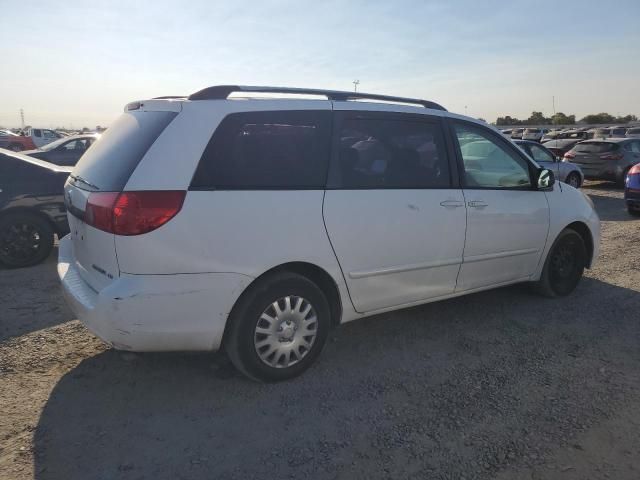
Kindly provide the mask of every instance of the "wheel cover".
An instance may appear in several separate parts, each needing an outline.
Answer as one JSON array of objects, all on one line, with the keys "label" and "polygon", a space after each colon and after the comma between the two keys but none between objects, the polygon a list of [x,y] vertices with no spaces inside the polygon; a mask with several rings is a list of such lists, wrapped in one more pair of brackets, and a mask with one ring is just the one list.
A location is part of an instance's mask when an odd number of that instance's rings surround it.
[{"label": "wheel cover", "polygon": [[0,256],[12,262],[23,262],[28,261],[37,255],[42,245],[42,237],[39,230],[32,224],[21,222],[16,222],[5,227],[0,233]]},{"label": "wheel cover", "polygon": [[579,184],[579,180],[577,175],[573,174],[570,174],[568,181],[569,185],[575,188],[578,188]]},{"label": "wheel cover", "polygon": [[551,257],[550,274],[550,278],[552,286],[555,290],[560,292],[570,290],[574,287],[580,277],[579,266],[580,261],[578,251],[578,246],[573,239],[566,239],[555,247]]},{"label": "wheel cover", "polygon": [[296,296],[285,296],[275,301],[266,308],[260,316],[256,323],[254,335],[254,345],[256,352],[263,363],[274,368],[287,368],[301,361],[311,350],[317,335],[317,316],[313,305],[306,299]]}]

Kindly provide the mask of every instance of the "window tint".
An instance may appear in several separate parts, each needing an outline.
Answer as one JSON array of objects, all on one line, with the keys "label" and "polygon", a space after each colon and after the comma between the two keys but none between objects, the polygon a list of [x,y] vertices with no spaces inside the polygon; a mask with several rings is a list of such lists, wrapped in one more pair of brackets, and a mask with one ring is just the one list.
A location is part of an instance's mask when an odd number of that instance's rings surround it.
[{"label": "window tint", "polygon": [[532,156],[536,162],[554,162],[554,158],[552,154],[551,154],[543,148],[537,145],[529,145]]},{"label": "window tint", "polygon": [[640,142],[630,142],[626,144],[625,145],[625,149],[634,153],[640,153]]},{"label": "window tint", "polygon": [[40,129],[35,129],[34,128],[33,133],[36,137],[41,137],[42,135],[42,133]]},{"label": "window tint", "polygon": [[173,112],[159,111],[142,111],[138,110],[124,113],[105,131],[100,140],[85,154],[81,158],[75,168],[73,173],[93,184],[103,191],[121,191],[137,166],[147,151],[177,114]]},{"label": "window tint", "polygon": [[528,163],[525,159],[510,151],[489,132],[477,127],[465,124],[456,124],[455,129],[461,152],[465,173],[464,178],[466,187],[501,188],[530,187],[531,185]]},{"label": "window tint", "polygon": [[449,166],[443,136],[439,124],[415,120],[360,118],[347,118],[342,123],[338,136],[337,164],[333,172],[331,187],[348,189],[367,188],[448,188],[450,184]]},{"label": "window tint", "polygon": [[330,111],[273,111],[229,114],[220,124],[204,152],[192,183],[192,188],[247,189],[273,189],[324,188],[326,179],[330,149]]},{"label": "window tint", "polygon": [[602,142],[582,142],[575,145],[574,151],[580,153],[603,153],[613,151],[618,149],[619,145],[614,143]]}]

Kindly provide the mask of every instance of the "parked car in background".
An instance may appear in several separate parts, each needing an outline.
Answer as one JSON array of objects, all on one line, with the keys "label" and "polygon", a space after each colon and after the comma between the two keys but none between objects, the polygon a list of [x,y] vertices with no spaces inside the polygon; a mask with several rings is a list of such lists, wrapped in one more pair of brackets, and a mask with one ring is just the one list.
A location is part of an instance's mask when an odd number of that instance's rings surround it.
[{"label": "parked car in background", "polygon": [[587,129],[587,133],[590,139],[605,139],[610,137],[610,133],[609,128],[596,128],[588,130]]},{"label": "parked car in background", "polygon": [[629,213],[635,216],[640,216],[640,163],[632,167],[627,174],[625,181],[625,186],[624,197],[627,209]]},{"label": "parked car in background", "polygon": [[542,138],[548,131],[548,129],[540,128],[528,128],[523,131],[522,140],[527,140],[540,142]]},{"label": "parked car in background", "polygon": [[579,166],[570,162],[562,162],[560,157],[557,156],[543,145],[537,142],[522,140],[516,140],[515,143],[537,162],[542,167],[553,171],[557,179],[579,189],[585,179]]},{"label": "parked car in background", "polygon": [[546,148],[552,152],[556,157],[560,157],[561,160],[565,153],[575,146],[579,142],[583,140],[577,139],[563,138],[561,139],[551,140],[543,144]]},{"label": "parked car in background", "polygon": [[592,133],[590,133],[590,129],[580,129],[582,130],[569,131],[564,135],[563,135],[562,139],[567,139],[584,140],[591,139],[592,137]]},{"label": "parked car in background", "polygon": [[511,137],[513,139],[522,139],[522,137],[524,130],[523,128],[517,128],[512,130]]},{"label": "parked car in background", "polygon": [[35,265],[45,259],[50,253],[54,243],[54,234],[61,238],[68,233],[68,225],[64,204],[64,184],[72,168],[58,166],[12,151],[0,149],[0,264],[6,267],[13,268]]},{"label": "parked car in background", "polygon": [[39,148],[60,138],[62,136],[55,131],[49,129],[31,128],[26,131],[26,136],[31,137],[36,148]]},{"label": "parked car in background", "polygon": [[628,138],[640,138],[640,127],[634,127],[627,129],[625,135]]},{"label": "parked car in background", "polygon": [[21,153],[47,161],[56,165],[69,166],[74,166],[86,151],[100,136],[99,134],[90,134],[86,135],[67,136],[50,143],[38,149],[25,151]]},{"label": "parked car in background", "polygon": [[[116,348],[137,351],[170,350],[217,350],[223,346],[235,366],[249,377],[265,381],[284,380],[303,373],[318,357],[332,326],[374,314],[520,282],[533,282],[545,296],[568,296],[598,253],[600,225],[593,205],[577,190],[556,185],[553,172],[540,167],[512,142],[482,121],[453,114],[431,101],[347,92],[283,88],[218,86],[205,89],[183,99],[133,101],[75,167],[64,189],[72,234],[60,240],[58,271],[68,302],[89,329]],[[327,99],[290,98],[294,94],[323,96]],[[270,93],[270,99],[255,98],[256,93]]]},{"label": "parked car in background", "polygon": [[586,179],[614,181],[623,187],[627,173],[631,167],[640,162],[640,139],[626,138],[611,138],[600,140],[594,139],[581,142],[577,144],[564,156],[564,160],[580,165]]},{"label": "parked car in background", "polygon": [[35,144],[31,138],[27,136],[22,136],[8,130],[0,130],[0,148],[8,149],[14,151],[18,151],[27,150],[35,148]]},{"label": "parked car in background", "polygon": [[616,126],[614,127],[609,127],[608,130],[610,139],[611,138],[625,138],[627,129],[626,127]]},{"label": "parked car in background", "polygon": [[510,138],[512,134],[513,130],[511,129],[505,129],[500,131],[502,132],[501,133],[507,137]]}]

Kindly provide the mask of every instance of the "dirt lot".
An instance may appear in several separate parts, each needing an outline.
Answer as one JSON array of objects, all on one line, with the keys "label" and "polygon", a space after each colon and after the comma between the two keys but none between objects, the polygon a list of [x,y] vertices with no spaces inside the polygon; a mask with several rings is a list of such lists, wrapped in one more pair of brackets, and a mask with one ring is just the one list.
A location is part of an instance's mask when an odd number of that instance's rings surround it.
[{"label": "dirt lot", "polygon": [[603,221],[602,251],[598,262],[571,297],[559,300],[542,299],[521,285],[374,317],[335,329],[318,364],[299,379],[284,384],[260,385],[238,376],[222,355],[152,354],[140,355],[109,350],[87,332],[64,305],[56,277],[54,257],[36,268],[0,272],[0,479],[49,479],[340,478],[535,479],[640,479],[640,220],[627,216],[619,191],[607,184],[592,184],[587,188]]}]

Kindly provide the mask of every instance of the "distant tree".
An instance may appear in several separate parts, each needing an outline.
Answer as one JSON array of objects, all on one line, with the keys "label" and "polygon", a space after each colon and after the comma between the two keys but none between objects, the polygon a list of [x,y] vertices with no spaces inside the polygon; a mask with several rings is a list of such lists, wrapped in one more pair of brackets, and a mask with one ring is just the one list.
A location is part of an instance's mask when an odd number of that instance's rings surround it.
[{"label": "distant tree", "polygon": [[616,119],[611,115],[607,113],[601,112],[603,113],[586,115],[581,121],[582,123],[593,124],[598,124],[615,123]]},{"label": "distant tree", "polygon": [[638,117],[635,115],[627,115],[625,116],[619,116],[615,119],[615,123],[619,123],[623,124],[631,122],[635,122],[638,121]]},{"label": "distant tree", "polygon": [[508,115],[504,117],[498,117],[496,121],[496,125],[500,126],[501,125],[505,125],[509,126],[514,125],[520,125],[522,122],[518,119],[514,117]]},{"label": "distant tree", "polygon": [[551,123],[554,125],[571,125],[575,124],[576,120],[575,119],[575,115],[570,115],[568,116],[561,112],[557,113],[551,117]]},{"label": "distant tree", "polygon": [[532,124],[547,124],[551,122],[551,120],[545,117],[544,116],[542,112],[539,112],[533,111],[530,117],[528,118],[527,123]]}]

